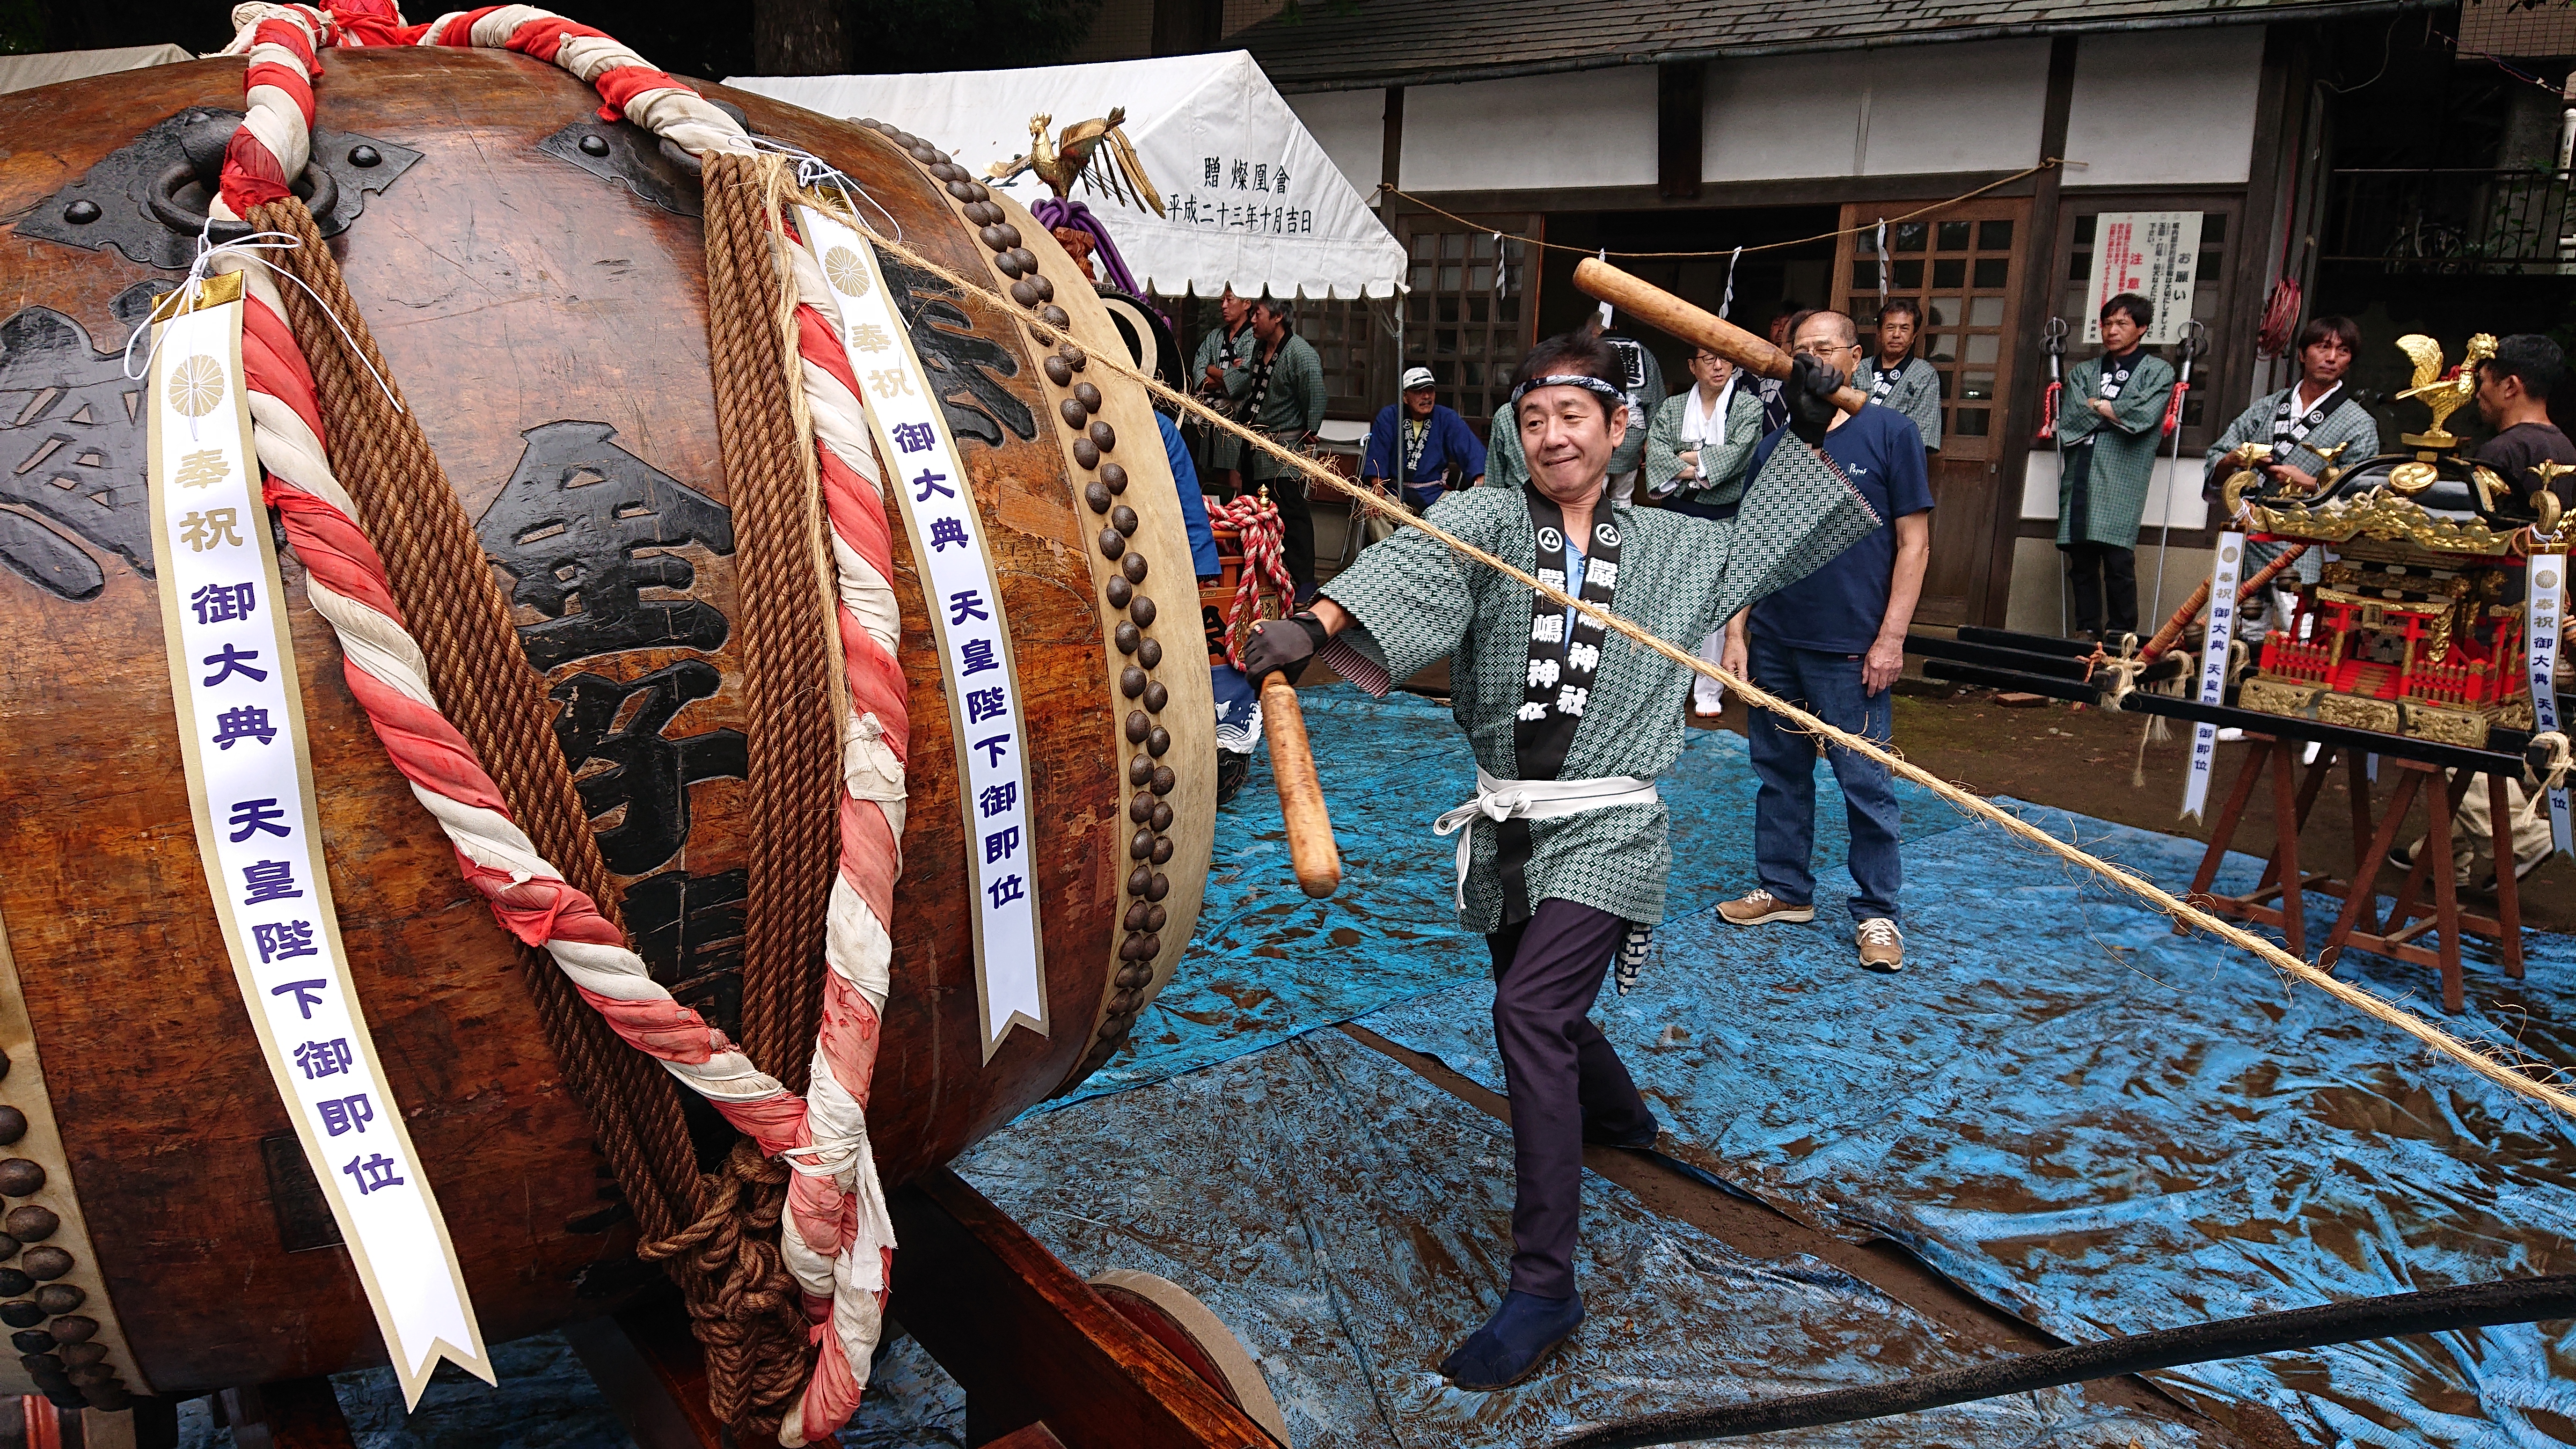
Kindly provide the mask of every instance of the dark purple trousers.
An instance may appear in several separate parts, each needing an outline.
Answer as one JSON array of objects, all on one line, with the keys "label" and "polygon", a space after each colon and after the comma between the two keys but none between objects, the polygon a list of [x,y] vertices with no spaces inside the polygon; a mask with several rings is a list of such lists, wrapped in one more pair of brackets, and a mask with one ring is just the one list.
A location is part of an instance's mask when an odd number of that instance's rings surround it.
[{"label": "dark purple trousers", "polygon": [[1498,985],[1492,1016],[1510,1098],[1517,1183],[1510,1288],[1558,1300],[1576,1294],[1572,1257],[1578,1240],[1583,1137],[1632,1138],[1655,1121],[1620,1060],[1588,1014],[1627,925],[1612,913],[1553,898],[1538,903],[1530,920],[1487,936]]}]

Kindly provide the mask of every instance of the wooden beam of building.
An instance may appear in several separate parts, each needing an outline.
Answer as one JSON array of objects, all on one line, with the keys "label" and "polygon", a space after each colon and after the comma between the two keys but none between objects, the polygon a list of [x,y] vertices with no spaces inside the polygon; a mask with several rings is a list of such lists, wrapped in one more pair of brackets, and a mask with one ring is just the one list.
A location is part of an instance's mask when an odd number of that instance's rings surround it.
[{"label": "wooden beam of building", "polygon": [[1664,201],[1695,200],[1701,195],[1706,64],[1697,62],[1679,62],[1658,65],[1658,194]]},{"label": "wooden beam of building", "polygon": [[[2064,167],[2046,168],[2036,176],[2023,253],[2016,352],[2031,362],[2014,380],[2013,394],[2003,412],[2005,433],[1999,455],[1990,540],[1991,556],[1982,608],[1971,608],[1974,621],[1999,625],[2006,619],[2019,531],[2020,511],[2045,381],[2043,331],[2059,281],[2058,236],[2059,201]],[[2063,156],[2069,129],[2079,40],[2072,35],[2052,39],[2038,160]]]}]

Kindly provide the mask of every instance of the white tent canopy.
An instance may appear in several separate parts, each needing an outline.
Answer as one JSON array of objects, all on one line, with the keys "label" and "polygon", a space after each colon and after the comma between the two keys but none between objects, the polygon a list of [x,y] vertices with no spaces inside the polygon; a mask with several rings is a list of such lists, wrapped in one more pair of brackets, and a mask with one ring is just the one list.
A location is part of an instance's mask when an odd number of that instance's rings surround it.
[{"label": "white tent canopy", "polygon": [[[1063,127],[1125,108],[1125,130],[1169,212],[1164,218],[1077,186],[1075,193],[1106,226],[1131,271],[1152,291],[1212,296],[1229,284],[1242,294],[1316,297],[1391,296],[1405,277],[1406,255],[1246,51],[1085,65],[935,74],[730,78],[730,84],[831,116],[883,120],[926,138],[976,174],[1029,152],[1032,115],[1051,115],[1050,138]],[[1025,206],[1051,194],[1043,181],[1026,172],[1004,188]]]},{"label": "white tent canopy", "polygon": [[0,92],[8,92],[161,64],[187,61],[195,58],[177,44],[164,44],[111,49],[36,53],[0,56]]}]

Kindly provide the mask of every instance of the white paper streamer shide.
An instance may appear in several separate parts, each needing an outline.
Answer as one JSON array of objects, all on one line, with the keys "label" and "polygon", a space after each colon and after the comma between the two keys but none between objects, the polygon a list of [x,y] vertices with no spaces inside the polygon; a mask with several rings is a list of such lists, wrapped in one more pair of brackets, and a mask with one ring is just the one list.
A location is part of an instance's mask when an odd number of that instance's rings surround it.
[{"label": "white paper streamer shide", "polygon": [[408,1401],[415,1404],[441,1356],[490,1382],[495,1378],[439,1208],[378,1061],[337,930],[317,813],[283,593],[252,456],[239,344],[243,304],[233,301],[179,316],[158,327],[150,368],[150,491],[154,546],[184,762],[207,880],[242,996],[276,1085],[362,1279]]},{"label": "white paper streamer shide", "polygon": [[[2196,698],[2204,705],[2222,705],[2245,537],[2241,532],[2229,531],[2219,537],[2211,585],[2209,619]],[[2203,815],[2212,774],[2218,726],[2204,721],[2195,727],[2183,814],[2197,820]]]},{"label": "white paper streamer shide", "polygon": [[[2563,554],[2536,554],[2531,557],[2527,603],[2527,660],[2530,691],[2535,713],[2535,732],[2546,732],[2564,728],[2558,716],[2555,675],[2563,638],[2568,556]],[[2571,852],[2570,792],[2563,788],[2548,793],[2554,850]]]},{"label": "white paper streamer shide", "polygon": [[854,375],[866,394],[868,416],[910,544],[939,652],[960,778],[967,868],[972,888],[978,982],[987,1062],[1014,1024],[1049,1033],[1034,878],[1034,829],[1027,777],[1028,733],[1009,631],[978,505],[939,401],[939,387],[923,367],[888,289],[874,247],[850,227],[811,209],[799,208],[801,231],[839,305],[841,336]]}]

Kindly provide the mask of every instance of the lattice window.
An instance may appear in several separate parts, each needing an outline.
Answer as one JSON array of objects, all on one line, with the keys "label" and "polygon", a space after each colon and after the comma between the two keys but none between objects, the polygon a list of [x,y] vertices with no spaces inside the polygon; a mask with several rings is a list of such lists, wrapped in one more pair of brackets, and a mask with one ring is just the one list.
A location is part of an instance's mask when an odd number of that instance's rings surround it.
[{"label": "lattice window", "polygon": [[[1294,330],[1316,348],[1325,375],[1328,417],[1367,418],[1396,397],[1393,335],[1396,299],[1347,299],[1296,303]],[[1218,299],[1158,297],[1153,300],[1175,321],[1184,370],[1207,333],[1221,326],[1221,307]]]},{"label": "lattice window", "polygon": [[1854,315],[1865,345],[1875,349],[1883,260],[1888,300],[1911,299],[1923,309],[1915,354],[1931,362],[1940,374],[1945,415],[1943,456],[1951,460],[1996,458],[2014,372],[2016,268],[2027,203],[2014,198],[1957,205],[1930,217],[1889,225],[1886,257],[1879,256],[1874,221],[1880,213],[1914,210],[1902,203],[1845,207],[1844,226],[1867,229],[1843,238],[1837,265],[1836,302]]},{"label": "lattice window", "polygon": [[1534,249],[1520,238],[1538,236],[1544,219],[1536,214],[1470,218],[1490,230],[1468,230],[1445,218],[1413,215],[1399,218],[1400,234],[1411,256],[1411,291],[1406,302],[1405,364],[1428,366],[1434,375],[1438,399],[1481,429],[1508,395],[1510,377],[1533,340],[1536,312],[1532,299]]}]

